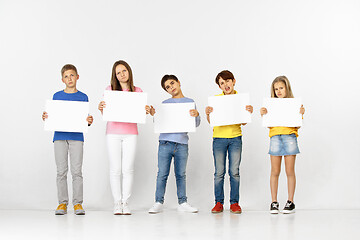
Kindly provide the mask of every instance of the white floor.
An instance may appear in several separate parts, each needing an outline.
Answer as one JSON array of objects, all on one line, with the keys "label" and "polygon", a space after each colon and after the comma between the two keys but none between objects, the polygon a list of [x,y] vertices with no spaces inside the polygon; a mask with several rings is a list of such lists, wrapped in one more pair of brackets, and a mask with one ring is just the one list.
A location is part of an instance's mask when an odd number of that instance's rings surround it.
[{"label": "white floor", "polygon": [[75,216],[71,210],[66,216],[55,216],[53,211],[7,210],[0,210],[0,240],[17,239],[125,239],[247,239],[336,239],[340,240],[351,239],[360,239],[360,210],[297,210],[296,214],[286,215],[282,214],[272,215],[267,212],[246,211],[239,215],[232,214],[226,211],[220,214],[212,214],[203,210],[196,214],[179,213],[174,209],[167,209],[162,213],[154,215],[147,214],[146,209],[134,211],[132,216],[115,216],[109,211],[87,211],[85,216]]}]

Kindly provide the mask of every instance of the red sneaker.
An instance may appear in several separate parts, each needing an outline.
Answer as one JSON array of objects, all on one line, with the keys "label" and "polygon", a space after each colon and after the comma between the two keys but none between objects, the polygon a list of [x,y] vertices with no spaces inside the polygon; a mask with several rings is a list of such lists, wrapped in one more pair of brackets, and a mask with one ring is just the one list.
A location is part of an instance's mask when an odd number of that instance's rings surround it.
[{"label": "red sneaker", "polygon": [[222,204],[219,202],[218,201],[214,207],[211,212],[214,213],[219,213],[223,212],[223,204]]},{"label": "red sneaker", "polygon": [[235,203],[230,205],[230,210],[232,213],[239,214],[243,211],[242,210],[238,203]]}]

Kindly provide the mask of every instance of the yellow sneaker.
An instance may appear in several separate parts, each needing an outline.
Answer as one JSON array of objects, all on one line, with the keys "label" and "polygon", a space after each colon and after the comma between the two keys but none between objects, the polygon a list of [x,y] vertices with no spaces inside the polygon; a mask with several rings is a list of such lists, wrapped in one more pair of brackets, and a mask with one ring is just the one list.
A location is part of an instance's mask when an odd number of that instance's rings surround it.
[{"label": "yellow sneaker", "polygon": [[55,212],[55,215],[65,215],[67,212],[67,205],[65,204],[60,204],[57,208]]},{"label": "yellow sneaker", "polygon": [[77,215],[85,215],[85,210],[83,209],[81,204],[78,204],[74,206],[74,213]]}]

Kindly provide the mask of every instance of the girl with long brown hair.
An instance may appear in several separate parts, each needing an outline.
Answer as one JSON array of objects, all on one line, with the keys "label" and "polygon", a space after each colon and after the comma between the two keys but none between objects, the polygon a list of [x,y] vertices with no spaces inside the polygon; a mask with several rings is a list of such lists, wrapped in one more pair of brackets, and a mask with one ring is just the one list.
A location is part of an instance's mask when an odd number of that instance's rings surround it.
[{"label": "girl with long brown hair", "polygon": [[[114,215],[130,215],[131,213],[128,203],[132,190],[135,154],[138,131],[136,123],[116,122],[107,121],[106,136],[110,170],[110,184],[114,201]],[[105,90],[135,92],[143,92],[140,88],[134,86],[132,69],[128,63],[122,60],[121,60],[114,63],[111,76],[111,83]],[[98,108],[103,114],[103,110],[106,106],[106,102],[102,101],[99,104]],[[148,114],[150,110],[149,106],[145,106],[145,110]]]}]

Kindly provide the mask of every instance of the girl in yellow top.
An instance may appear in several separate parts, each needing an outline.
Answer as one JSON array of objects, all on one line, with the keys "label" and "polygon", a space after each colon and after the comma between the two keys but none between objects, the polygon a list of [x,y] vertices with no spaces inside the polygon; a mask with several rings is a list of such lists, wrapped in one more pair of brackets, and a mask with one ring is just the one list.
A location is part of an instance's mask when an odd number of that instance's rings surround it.
[{"label": "girl in yellow top", "polygon": [[[288,200],[284,208],[283,213],[291,213],[295,212],[295,205],[293,201],[296,183],[295,170],[294,166],[295,162],[296,154],[300,153],[297,142],[298,132],[298,127],[270,127],[269,138],[270,136],[270,147],[269,151],[271,162],[271,171],[270,184],[272,200],[270,207],[270,213],[276,214],[279,213],[279,204],[277,200],[278,183],[281,167],[282,156],[284,156],[285,162],[285,168],[287,177],[288,191]],[[294,98],[289,81],[286,76],[279,76],[272,82],[271,89],[271,97],[276,98]],[[260,111],[261,116],[267,113],[267,109],[263,107]],[[306,111],[302,105],[299,112],[303,115]]]}]

